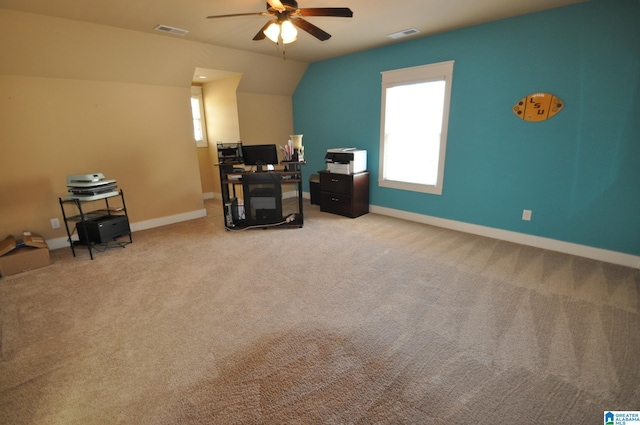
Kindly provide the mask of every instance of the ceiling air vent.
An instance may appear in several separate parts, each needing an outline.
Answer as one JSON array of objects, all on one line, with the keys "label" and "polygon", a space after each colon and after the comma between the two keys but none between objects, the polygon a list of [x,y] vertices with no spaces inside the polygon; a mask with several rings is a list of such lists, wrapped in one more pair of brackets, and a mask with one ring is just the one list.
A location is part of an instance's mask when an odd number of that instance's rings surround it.
[{"label": "ceiling air vent", "polygon": [[420,31],[414,28],[410,29],[408,29],[388,35],[388,37],[392,39],[396,39],[405,37],[419,33]]},{"label": "ceiling air vent", "polygon": [[153,29],[155,29],[155,30],[166,33],[183,36],[189,32],[190,31],[186,30],[169,26],[165,25],[159,25]]}]

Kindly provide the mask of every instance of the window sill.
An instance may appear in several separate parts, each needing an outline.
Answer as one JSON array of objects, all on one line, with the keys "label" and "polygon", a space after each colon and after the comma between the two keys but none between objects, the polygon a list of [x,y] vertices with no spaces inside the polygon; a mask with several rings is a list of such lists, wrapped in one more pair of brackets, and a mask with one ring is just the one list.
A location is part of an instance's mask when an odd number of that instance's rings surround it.
[{"label": "window sill", "polygon": [[434,185],[427,185],[412,183],[388,180],[378,180],[378,186],[386,188],[417,192],[438,195],[442,195],[442,187]]}]

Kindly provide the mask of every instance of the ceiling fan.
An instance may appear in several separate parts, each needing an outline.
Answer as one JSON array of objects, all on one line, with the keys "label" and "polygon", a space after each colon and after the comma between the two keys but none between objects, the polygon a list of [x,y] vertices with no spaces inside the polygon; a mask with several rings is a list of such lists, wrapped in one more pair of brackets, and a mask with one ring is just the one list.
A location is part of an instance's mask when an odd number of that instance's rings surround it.
[{"label": "ceiling fan", "polygon": [[353,17],[353,12],[348,8],[337,7],[333,8],[299,8],[296,0],[266,0],[267,12],[262,12],[246,13],[223,15],[207,16],[207,19],[212,19],[245,16],[271,16],[275,18],[267,22],[254,37],[253,40],[262,40],[268,38],[278,44],[280,40],[284,45],[297,40],[297,31],[295,27],[299,28],[315,37],[321,41],[325,41],[332,36],[328,33],[307,21],[302,17]]}]

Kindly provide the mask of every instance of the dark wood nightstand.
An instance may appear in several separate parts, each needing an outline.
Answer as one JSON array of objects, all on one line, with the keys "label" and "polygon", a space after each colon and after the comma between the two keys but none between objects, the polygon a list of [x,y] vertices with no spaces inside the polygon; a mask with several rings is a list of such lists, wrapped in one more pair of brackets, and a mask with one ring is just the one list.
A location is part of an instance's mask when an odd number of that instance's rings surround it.
[{"label": "dark wood nightstand", "polygon": [[320,171],[320,207],[321,211],[342,215],[352,218],[356,218],[369,212],[369,186],[370,174],[368,171],[352,174],[347,174],[333,173],[326,171]]}]

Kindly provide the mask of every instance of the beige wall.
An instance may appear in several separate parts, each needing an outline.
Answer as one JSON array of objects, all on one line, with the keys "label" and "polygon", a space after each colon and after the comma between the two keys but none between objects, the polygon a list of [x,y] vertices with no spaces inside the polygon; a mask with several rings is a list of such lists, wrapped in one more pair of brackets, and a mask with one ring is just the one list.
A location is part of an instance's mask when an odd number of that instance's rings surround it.
[{"label": "beige wall", "polygon": [[293,131],[293,112],[291,96],[259,94],[255,93],[238,92],[238,107],[240,122],[240,133],[243,143],[250,144],[275,144],[284,147]]},{"label": "beige wall", "polygon": [[[61,216],[57,199],[66,193],[65,176],[69,174],[101,172],[117,181],[124,190],[132,223],[151,222],[201,211],[203,207],[198,152],[193,143],[189,101],[191,80],[196,66],[242,73],[239,89],[258,97],[263,95],[290,98],[307,64],[176,39],[67,20],[0,10],[0,238],[10,234],[17,236],[25,229],[40,233],[47,239],[66,237],[63,229],[52,230],[48,219]],[[261,117],[247,114],[243,125],[251,129],[262,128]]]},{"label": "beige wall", "polygon": [[217,162],[217,142],[232,143],[240,140],[237,98],[236,91],[243,75],[238,74],[203,84],[203,97],[206,120],[207,134],[209,145],[205,153],[201,153],[202,160],[200,169],[203,191],[205,193],[220,193],[220,181],[218,168],[213,165]]},{"label": "beige wall", "polygon": [[189,88],[150,86],[137,84],[5,76],[0,76],[0,114],[2,118],[2,139],[0,203],[2,233],[15,234],[27,229],[50,236],[63,236],[62,230],[50,230],[49,218],[62,217],[57,198],[67,193],[65,175],[100,172],[117,181],[119,187],[124,190],[132,222],[173,215],[202,208],[201,194],[195,162],[196,154],[190,135],[191,118],[185,104],[190,100]]},{"label": "beige wall", "polygon": [[76,21],[0,9],[0,74],[101,81],[114,81],[166,86],[190,87],[196,67],[239,73],[243,76],[238,89],[242,92],[284,95],[292,95],[307,67],[305,63],[193,42],[174,36],[150,34]]},{"label": "beige wall", "polygon": [[211,154],[210,149],[213,151],[214,147],[210,145],[209,147],[201,147],[197,148],[199,169],[202,194],[205,198],[210,194],[214,194],[214,192],[220,192],[219,186],[216,182],[220,180],[214,176],[219,173],[214,164]]},{"label": "beige wall", "polygon": [[203,90],[209,147],[198,149],[200,161],[200,170],[203,193],[220,193],[220,181],[217,167],[212,167],[217,161],[216,141],[231,143],[239,141],[246,145],[265,144],[284,145],[293,130],[292,96],[236,92],[241,75],[203,84]]}]

